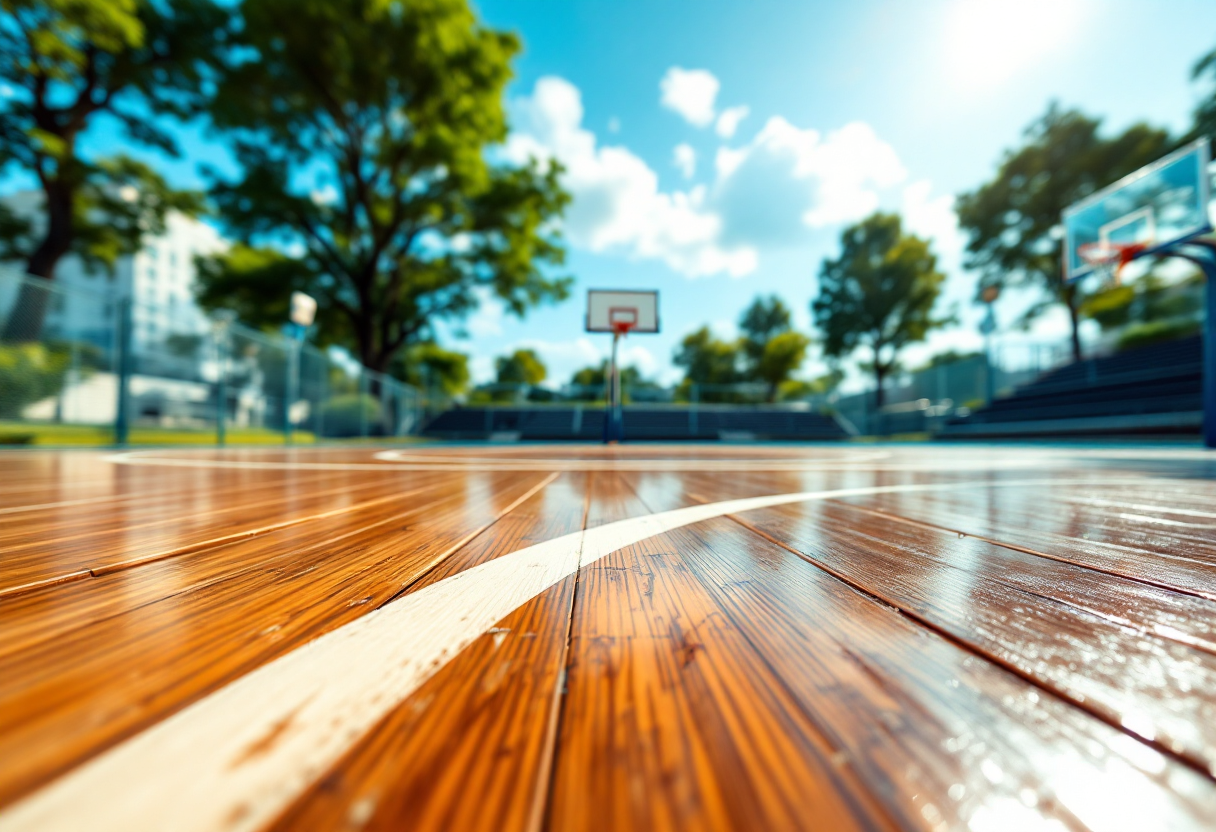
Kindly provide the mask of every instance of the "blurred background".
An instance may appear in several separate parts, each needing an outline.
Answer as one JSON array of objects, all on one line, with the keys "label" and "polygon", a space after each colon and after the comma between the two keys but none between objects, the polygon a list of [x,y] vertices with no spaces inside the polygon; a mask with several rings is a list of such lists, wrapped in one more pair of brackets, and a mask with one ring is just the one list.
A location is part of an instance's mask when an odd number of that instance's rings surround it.
[{"label": "blurred background", "polygon": [[1201,431],[1205,279],[1199,267],[1179,259],[1141,258],[1119,276],[1064,281],[1062,211],[1174,151],[1216,134],[1216,4],[1194,0],[865,0],[861,2],[574,2],[430,0],[1,0],[0,5],[0,444],[302,443],[365,438],[598,439],[602,436],[611,338],[583,331],[587,289],[659,290],[661,332],[627,336],[620,349],[626,439],[1065,438],[1197,438]]}]

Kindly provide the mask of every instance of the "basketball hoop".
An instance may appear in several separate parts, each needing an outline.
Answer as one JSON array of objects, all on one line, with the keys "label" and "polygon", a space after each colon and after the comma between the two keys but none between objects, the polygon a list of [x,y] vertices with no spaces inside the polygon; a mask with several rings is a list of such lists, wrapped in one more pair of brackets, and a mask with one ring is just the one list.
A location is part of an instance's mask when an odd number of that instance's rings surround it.
[{"label": "basketball hoop", "polygon": [[638,308],[630,306],[614,306],[609,309],[608,316],[610,328],[615,335],[622,337],[638,325]]},{"label": "basketball hoop", "polygon": [[1106,275],[1118,286],[1120,273],[1125,266],[1145,251],[1148,246],[1144,243],[1118,243],[1106,241],[1098,241],[1078,246],[1077,252],[1081,259],[1091,266],[1094,272]]}]

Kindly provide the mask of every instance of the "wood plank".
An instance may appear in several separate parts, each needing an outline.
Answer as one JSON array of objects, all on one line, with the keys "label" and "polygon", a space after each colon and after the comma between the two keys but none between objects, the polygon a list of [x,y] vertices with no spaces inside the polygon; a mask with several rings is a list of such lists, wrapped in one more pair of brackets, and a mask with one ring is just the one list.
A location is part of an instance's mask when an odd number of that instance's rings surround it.
[{"label": "wood plank", "polygon": [[60,535],[42,535],[22,521],[13,524],[18,532],[27,531],[26,542],[0,548],[0,598],[21,594],[46,586],[65,582],[84,573],[97,575],[230,542],[276,529],[381,502],[391,502],[402,489],[400,481],[347,483],[311,494],[290,493],[253,501],[243,492],[225,493],[196,500],[184,500],[149,511],[112,511],[104,522]]},{"label": "wood plank", "polygon": [[[524,830],[533,828],[547,790],[555,724],[554,707],[563,672],[570,611],[576,579],[572,575],[513,612],[454,659],[378,725],[269,829],[336,829],[354,825],[363,830]],[[568,474],[543,489],[496,525],[493,535],[484,535],[436,568],[410,590],[415,591],[491,559],[582,528],[585,515],[588,477]]]},{"label": "wood plank", "polygon": [[[1054,820],[1065,827],[1204,829],[1216,812],[1216,785],[1212,780],[998,666],[911,621],[896,610],[736,523],[722,518],[677,532],[688,568],[723,606],[729,621],[760,652],[808,714],[845,753],[874,794],[903,827],[928,829],[986,825],[999,821],[1024,829]],[[681,494],[660,505],[647,493],[656,511],[680,504]],[[1117,779],[1119,789],[1100,787]]]},{"label": "wood plank", "polygon": [[314,568],[247,571],[193,593],[168,598],[72,632],[53,642],[0,659],[0,804],[11,801],[56,775],[262,664],[383,604],[494,520],[547,478],[538,476],[473,475],[450,490],[444,508],[429,509],[416,521],[348,537],[329,548],[324,564]]},{"label": "wood plank", "polygon": [[[805,718],[753,650],[722,619],[722,612],[690,577],[680,555],[672,552],[671,534],[617,552],[582,570],[571,636],[571,654],[547,828],[565,830],[604,829],[890,829],[847,767],[839,766],[835,748]],[[614,477],[594,491],[588,526],[648,512]]]},{"label": "wood plank", "polygon": [[439,480],[426,480],[395,495],[396,499],[370,501],[370,505],[356,504],[347,511],[238,540],[199,549],[176,557],[151,561],[131,569],[107,573],[82,581],[48,587],[7,598],[0,606],[0,656],[24,650],[102,620],[133,611],[146,605],[195,592],[243,573],[287,571],[302,575],[328,561],[333,547],[350,538],[371,539],[375,534],[416,524],[421,513],[442,508],[446,502],[458,501],[462,498],[442,495],[451,488],[451,475],[435,475]]},{"label": "wood plank", "polygon": [[1109,722],[1184,757],[1200,770],[1216,769],[1216,655],[1151,636],[1052,598],[1054,580],[1082,582],[1084,570],[1057,563],[1039,560],[1059,569],[1039,569],[1034,558],[991,545],[892,523],[885,524],[845,508],[791,506],[751,512],[739,521],[786,545],[814,563],[921,622],[969,645],[974,651],[1020,673],[1029,680]]},{"label": "wood plank", "polygon": [[1216,601],[1216,580],[1211,569],[1216,563],[1216,547],[1161,529],[1132,531],[1126,528],[1103,527],[1060,504],[1070,496],[1102,497],[1106,490],[1097,486],[1090,488],[1040,489],[1037,493],[1014,495],[1011,489],[993,489],[990,497],[978,492],[943,492],[912,501],[905,495],[876,495],[847,501],[925,522],[953,532],[989,540],[1014,548]]}]

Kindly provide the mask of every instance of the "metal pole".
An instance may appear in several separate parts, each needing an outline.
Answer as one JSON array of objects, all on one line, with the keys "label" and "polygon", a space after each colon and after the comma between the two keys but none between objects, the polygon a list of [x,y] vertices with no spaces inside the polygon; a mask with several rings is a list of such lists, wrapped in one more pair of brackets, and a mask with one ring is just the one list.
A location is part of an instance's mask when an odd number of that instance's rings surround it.
[{"label": "metal pole", "polygon": [[995,397],[995,379],[994,366],[991,342],[992,341],[991,334],[985,336],[986,371],[985,376],[985,396],[987,404],[991,404]]},{"label": "metal pole", "polygon": [[618,361],[618,347],[621,335],[614,332],[612,355],[613,399],[614,438],[618,441],[623,440],[622,409],[621,388]]},{"label": "metal pole", "polygon": [[218,367],[217,380],[217,394],[216,433],[217,445],[221,447],[225,445],[226,439],[227,367],[227,343],[226,335],[221,335],[217,344]]},{"label": "metal pole", "polygon": [[127,445],[129,440],[130,405],[129,396],[129,383],[132,370],[131,358],[133,338],[133,307],[132,298],[128,296],[121,299],[118,304],[118,324],[119,332],[117,362],[118,377],[117,382],[117,408],[115,426],[115,444],[120,445]]},{"label": "metal pole", "polygon": [[1201,268],[1206,278],[1206,304],[1203,343],[1203,437],[1205,447],[1216,448],[1216,242],[1193,240],[1188,242],[1187,250],[1171,250],[1167,253],[1188,260]]},{"label": "metal pole", "polygon": [[291,409],[299,394],[299,360],[300,344],[297,339],[293,338],[289,341],[288,350],[287,375],[283,408],[284,440],[285,445],[291,445],[293,440],[293,424],[291,416]]},{"label": "metal pole", "polygon": [[604,440],[605,444],[619,441],[622,437],[620,407],[620,390],[617,364],[620,333],[614,331],[613,338],[608,380],[608,399],[605,417]]}]

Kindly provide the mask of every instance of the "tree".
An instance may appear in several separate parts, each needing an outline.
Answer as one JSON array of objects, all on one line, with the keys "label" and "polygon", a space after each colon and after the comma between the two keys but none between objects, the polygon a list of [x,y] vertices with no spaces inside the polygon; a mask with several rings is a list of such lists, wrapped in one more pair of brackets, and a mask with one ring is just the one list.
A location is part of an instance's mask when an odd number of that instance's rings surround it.
[{"label": "tree", "polygon": [[810,344],[810,338],[801,333],[790,330],[776,335],[766,342],[756,369],[756,376],[767,384],[769,390],[768,397],[771,402],[775,400],[782,385],[791,379],[794,373],[801,367]]},{"label": "tree", "polygon": [[839,358],[862,346],[871,352],[870,367],[875,375],[877,406],[883,406],[883,381],[897,365],[899,352],[908,344],[923,340],[929,331],[948,322],[932,315],[945,276],[938,271],[936,258],[926,241],[904,233],[898,215],[877,213],[842,232],[840,257],[822,262],[819,278],[819,293],[812,303],[812,315],[823,336],[824,353]]},{"label": "tree", "polygon": [[739,327],[743,335],[742,346],[749,371],[754,374],[758,372],[766,346],[776,336],[788,332],[791,328],[791,313],[779,296],[772,295],[767,298],[757,297],[742,315],[739,321]]},{"label": "tree", "polygon": [[791,311],[777,295],[757,297],[740,318],[739,326],[743,336],[740,341],[747,377],[762,380],[768,385],[768,400],[776,400],[780,386],[792,377],[804,360],[811,341],[808,337],[791,329]]},{"label": "tree", "polygon": [[[584,367],[572,374],[570,385],[580,389],[572,397],[577,400],[594,401],[605,395],[607,379],[609,372],[609,363],[606,359],[601,365]],[[639,369],[633,366],[625,366],[620,369],[621,382],[624,400],[629,401],[631,390],[647,389],[652,390],[658,389],[658,385],[644,377]]]},{"label": "tree", "polygon": [[383,371],[402,347],[434,338],[434,324],[441,319],[460,320],[476,307],[479,287],[497,295],[515,315],[540,302],[565,298],[570,280],[548,276],[541,266],[560,266],[565,252],[555,224],[570,199],[559,185],[560,167],[487,162],[487,150],[507,137],[503,92],[518,45],[515,36],[481,27],[464,0],[244,0],[240,51],[246,57],[223,72],[212,111],[216,125],[230,140],[244,173],[233,182],[216,181],[213,195],[225,225],[243,244],[203,269],[203,304],[219,305],[225,287],[249,284],[241,314],[257,324],[277,326],[293,288],[311,293],[328,312],[318,319],[320,341],[349,347],[370,369]]},{"label": "tree", "polygon": [[1080,359],[1079,321],[1082,299],[1078,286],[1062,282],[1060,215],[1067,206],[1160,157],[1172,147],[1168,132],[1140,123],[1109,139],[1100,134],[1101,120],[1089,117],[1076,110],[1063,110],[1053,102],[1043,117],[1027,128],[1023,146],[1005,153],[995,177],[972,192],[960,195],[957,206],[960,226],[968,233],[966,266],[980,273],[980,291],[989,286],[1034,286],[1044,292],[1045,300],[1027,312],[1027,321],[1057,302],[1064,304],[1070,316],[1074,358]]},{"label": "tree", "polygon": [[[173,193],[149,168],[129,159],[88,160],[79,156],[79,139],[100,114],[115,119],[130,139],[176,155],[175,141],[154,119],[161,115],[187,116],[198,111],[205,80],[224,42],[228,13],[210,0],[176,0],[172,4],[145,0],[74,0],[70,3],[41,0],[2,0],[0,7],[0,79],[14,91],[0,106],[0,171],[13,164],[36,176],[41,191],[43,220],[35,223],[8,210],[0,220],[4,242],[0,257],[24,260],[28,274],[53,280],[57,263],[70,252],[111,267],[117,257],[137,251],[143,235],[160,233],[167,210],[197,208],[197,197]],[[27,284],[4,330],[6,340],[37,339],[45,315],[48,292]]]},{"label": "tree", "polygon": [[437,386],[446,395],[453,396],[463,392],[468,386],[470,375],[467,354],[446,349],[434,342],[428,341],[415,344],[398,354],[394,367],[396,376],[422,390],[429,390]]},{"label": "tree", "polygon": [[708,326],[704,326],[683,338],[673,358],[673,363],[684,368],[687,381],[699,384],[731,384],[739,381],[739,346],[737,342],[724,341],[715,337]]},{"label": "tree", "polygon": [[531,349],[518,349],[508,356],[501,356],[496,361],[496,379],[499,384],[538,385],[547,378],[547,369],[535,351]]},{"label": "tree", "polygon": [[1189,137],[1194,138],[1201,136],[1216,137],[1216,48],[1212,51],[1197,61],[1192,70],[1192,80],[1199,81],[1206,76],[1210,87],[1208,94],[1201,101],[1194,112],[1194,126]]},{"label": "tree", "polygon": [[[684,396],[693,385],[726,385],[738,383],[742,378],[739,369],[742,359],[740,341],[725,341],[715,337],[707,325],[685,336],[673,357],[673,363],[685,369],[685,377],[681,384]],[[707,391],[700,396],[703,401],[725,401],[734,397],[719,391]]]}]

